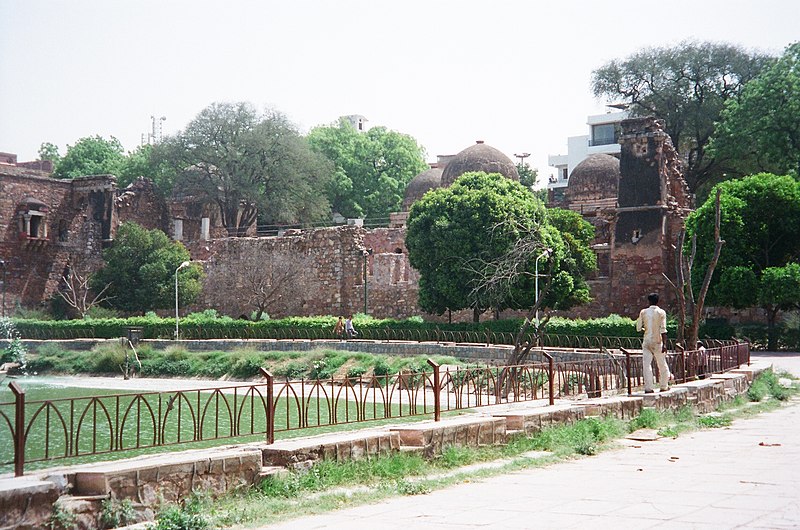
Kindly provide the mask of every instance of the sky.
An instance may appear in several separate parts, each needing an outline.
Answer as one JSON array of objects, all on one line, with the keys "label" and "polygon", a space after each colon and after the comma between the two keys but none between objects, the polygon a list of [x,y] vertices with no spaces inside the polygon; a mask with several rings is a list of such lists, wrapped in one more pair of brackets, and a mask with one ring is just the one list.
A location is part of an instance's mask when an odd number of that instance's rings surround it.
[{"label": "sky", "polygon": [[672,0],[668,2],[631,2],[496,0],[328,0],[219,0],[0,0],[0,152],[16,153],[20,161],[35,160],[41,142],[55,143],[64,155],[67,146],[88,135],[115,136],[128,151],[136,148],[151,129],[154,115],[166,134],[177,134],[205,107],[216,101],[245,101],[286,114],[303,132],[350,114],[364,115],[372,126],[380,125],[413,136],[426,151],[428,162],[440,155],[453,154],[481,140],[507,154],[530,153],[526,161],[539,170],[540,181],[556,171],[547,165],[548,154],[566,154],[568,136],[587,134],[586,116],[605,112],[605,102],[594,98],[590,88],[591,72],[611,60],[625,58],[646,47],[670,47],[684,40],[733,43],[748,49],[779,55],[787,45],[800,39],[800,3],[796,0]]}]

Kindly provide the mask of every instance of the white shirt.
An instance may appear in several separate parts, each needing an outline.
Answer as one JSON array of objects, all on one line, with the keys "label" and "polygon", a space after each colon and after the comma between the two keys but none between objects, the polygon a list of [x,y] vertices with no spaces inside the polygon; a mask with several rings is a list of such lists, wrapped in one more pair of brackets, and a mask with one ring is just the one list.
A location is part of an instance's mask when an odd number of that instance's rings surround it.
[{"label": "white shirt", "polygon": [[652,343],[662,343],[662,334],[667,332],[666,325],[666,312],[656,305],[653,305],[640,311],[639,317],[636,322],[636,328],[638,332],[644,330],[644,341]]}]

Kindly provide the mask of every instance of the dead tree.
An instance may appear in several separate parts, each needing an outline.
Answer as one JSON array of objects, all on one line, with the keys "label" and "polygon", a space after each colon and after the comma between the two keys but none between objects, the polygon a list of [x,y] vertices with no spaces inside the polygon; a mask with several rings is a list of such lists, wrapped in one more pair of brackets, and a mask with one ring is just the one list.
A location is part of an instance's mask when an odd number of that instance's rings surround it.
[{"label": "dead tree", "polygon": [[[525,277],[535,276],[530,270],[531,260],[534,260],[546,250],[540,239],[538,232],[532,230],[516,241],[511,250],[491,263],[484,263],[480,271],[481,279],[473,290],[473,294],[480,292],[497,306],[508,296],[515,284]],[[537,297],[534,293],[535,304],[530,306],[523,322],[514,337],[514,347],[498,377],[497,386],[498,397],[506,398],[516,383],[517,371],[515,367],[527,360],[533,348],[538,347],[541,343],[541,336],[550,318],[550,313],[545,313],[543,319],[537,321],[536,316],[551,288],[553,259],[550,253],[544,268],[544,272],[538,275],[545,280]]]},{"label": "dead tree", "polygon": [[[663,273],[666,280],[673,288],[678,299],[678,342],[682,342],[686,349],[694,349],[699,337],[699,328],[702,318],[705,301],[714,271],[718,262],[722,247],[725,242],[720,236],[720,225],[721,221],[720,200],[721,191],[718,188],[715,201],[715,227],[714,231],[715,243],[714,251],[708,266],[698,295],[695,298],[692,275],[696,254],[696,232],[692,237],[690,254],[687,261],[685,254],[686,228],[682,229],[678,238],[677,247],[673,246],[677,253],[675,263],[675,282]],[[687,314],[691,320],[687,326]]]},{"label": "dead tree", "polygon": [[67,264],[62,278],[61,287],[58,292],[59,296],[84,319],[90,310],[109,298],[103,295],[110,287],[111,283],[107,284],[100,292],[95,295],[90,287],[90,274],[81,266],[79,261],[73,261]]}]

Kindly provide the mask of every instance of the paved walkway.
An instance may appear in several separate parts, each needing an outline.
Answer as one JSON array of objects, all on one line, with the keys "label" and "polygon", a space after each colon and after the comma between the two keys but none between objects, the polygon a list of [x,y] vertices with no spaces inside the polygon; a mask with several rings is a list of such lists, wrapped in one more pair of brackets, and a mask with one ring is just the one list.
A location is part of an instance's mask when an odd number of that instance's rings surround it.
[{"label": "paved walkway", "polygon": [[[533,469],[452,487],[426,495],[405,497],[319,516],[303,518],[263,528],[307,529],[326,528],[366,529],[561,528],[742,528],[800,528],[800,406],[794,405],[750,419],[737,420],[730,428],[700,431],[672,439],[630,443],[622,449],[541,469]],[[771,360],[777,368],[800,374],[800,354],[778,354]]]}]

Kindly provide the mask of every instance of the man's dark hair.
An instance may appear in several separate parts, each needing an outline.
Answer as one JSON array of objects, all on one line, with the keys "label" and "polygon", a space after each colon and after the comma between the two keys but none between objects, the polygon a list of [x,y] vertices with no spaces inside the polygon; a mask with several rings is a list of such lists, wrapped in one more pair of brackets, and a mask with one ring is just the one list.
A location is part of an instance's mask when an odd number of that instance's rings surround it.
[{"label": "man's dark hair", "polygon": [[651,305],[657,305],[659,301],[659,297],[658,293],[653,292],[648,295],[648,300]]}]

